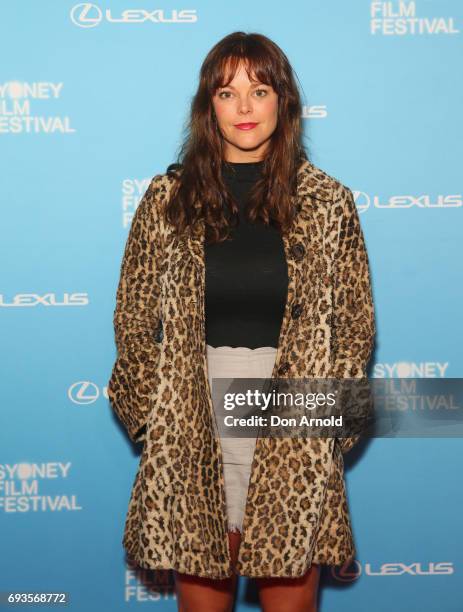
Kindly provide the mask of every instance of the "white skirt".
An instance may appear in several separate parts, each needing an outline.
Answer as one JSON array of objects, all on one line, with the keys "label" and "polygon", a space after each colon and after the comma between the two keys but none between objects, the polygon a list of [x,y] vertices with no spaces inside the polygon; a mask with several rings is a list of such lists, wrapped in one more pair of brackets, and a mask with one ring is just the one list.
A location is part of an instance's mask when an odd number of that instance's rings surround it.
[{"label": "white skirt", "polygon": [[[221,437],[220,441],[222,449],[226,502],[229,531],[241,531],[254,451],[257,438],[228,438]],[[243,347],[233,347],[227,346],[213,347],[207,344],[207,359],[209,383],[212,390],[212,378],[270,378],[273,370],[277,349],[272,347],[261,347],[254,349]]]}]

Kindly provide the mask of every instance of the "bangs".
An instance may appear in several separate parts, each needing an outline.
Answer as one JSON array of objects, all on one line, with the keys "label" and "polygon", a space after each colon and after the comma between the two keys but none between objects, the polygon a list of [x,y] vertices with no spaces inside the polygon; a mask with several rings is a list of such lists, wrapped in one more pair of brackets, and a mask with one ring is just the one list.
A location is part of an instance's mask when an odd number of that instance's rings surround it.
[{"label": "bangs", "polygon": [[251,82],[259,82],[271,86],[277,92],[277,80],[275,77],[275,71],[269,63],[269,57],[261,57],[258,53],[246,56],[236,54],[224,57],[217,64],[211,79],[211,89],[210,94],[213,95],[218,88],[226,87],[233,79],[240,65],[243,64],[247,73],[248,77]]}]

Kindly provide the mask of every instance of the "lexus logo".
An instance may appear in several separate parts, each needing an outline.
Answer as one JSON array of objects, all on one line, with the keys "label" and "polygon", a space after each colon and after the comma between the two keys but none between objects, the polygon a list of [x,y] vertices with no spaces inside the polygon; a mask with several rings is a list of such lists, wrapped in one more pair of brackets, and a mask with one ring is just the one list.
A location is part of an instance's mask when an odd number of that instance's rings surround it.
[{"label": "lexus logo", "polygon": [[368,194],[364,192],[358,191],[353,191],[354,198],[357,208],[358,212],[361,213],[365,212],[370,206],[370,198]]},{"label": "lexus logo", "polygon": [[80,381],[75,383],[69,388],[68,392],[68,396],[71,401],[76,404],[82,405],[83,404],[89,404],[93,403],[99,399],[100,393],[99,388],[94,383],[87,381]]},{"label": "lexus logo", "polygon": [[335,566],[333,566],[331,572],[333,577],[337,580],[341,582],[352,582],[360,577],[362,570],[361,564],[357,560],[353,560],[353,561],[347,564],[342,565],[339,569]]},{"label": "lexus logo", "polygon": [[75,26],[86,28],[91,28],[100,24],[105,19],[108,23],[138,24],[147,22],[156,23],[195,23],[198,19],[196,9],[172,9],[168,11],[161,9],[148,10],[139,8],[135,8],[131,9],[127,8],[115,14],[109,9],[105,9],[104,13],[97,5],[88,2],[75,5],[70,12],[70,17]]},{"label": "lexus logo", "polygon": [[80,27],[87,28],[95,27],[101,23],[103,16],[101,9],[96,5],[89,3],[82,3],[74,6],[71,10],[71,19],[74,24]]}]

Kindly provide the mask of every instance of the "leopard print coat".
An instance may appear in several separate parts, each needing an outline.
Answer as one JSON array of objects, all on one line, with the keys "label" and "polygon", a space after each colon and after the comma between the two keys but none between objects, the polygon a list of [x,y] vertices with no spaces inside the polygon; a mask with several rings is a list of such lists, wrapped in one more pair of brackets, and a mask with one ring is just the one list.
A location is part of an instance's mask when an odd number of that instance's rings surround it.
[{"label": "leopard print coat", "polygon": [[[118,351],[108,386],[109,401],[132,441],[144,443],[130,498],[122,543],[130,557],[143,568],[170,569],[199,576],[220,579],[231,575],[220,439],[214,434],[212,397],[207,375],[204,299],[205,288],[204,225],[178,239],[162,216],[176,173],[155,175],[135,212],[123,256],[114,314],[115,339]],[[352,191],[308,161],[303,161],[298,171],[298,190],[294,200],[297,213],[291,229],[283,238],[288,270],[289,285],[272,378],[300,378],[311,377],[364,378],[374,339],[375,327],[368,258]],[[357,442],[358,436],[347,438],[258,438],[253,460],[236,572],[247,577],[301,577],[313,563],[340,565],[356,556],[345,489],[343,455]]]}]

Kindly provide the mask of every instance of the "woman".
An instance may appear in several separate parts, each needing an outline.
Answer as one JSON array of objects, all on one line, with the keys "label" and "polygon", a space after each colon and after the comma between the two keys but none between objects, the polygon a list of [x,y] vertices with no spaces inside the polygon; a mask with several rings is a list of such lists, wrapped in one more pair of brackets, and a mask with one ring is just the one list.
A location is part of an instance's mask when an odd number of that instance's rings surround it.
[{"label": "woman", "polygon": [[302,144],[301,103],[289,61],[277,45],[262,35],[235,32],[214,45],[202,64],[198,89],[192,103],[189,133],[177,163],[166,174],[155,176],[135,213],[123,258],[114,319],[118,356],[107,388],[111,404],[133,440],[145,442],[130,501],[123,542],[129,554],[144,568],[173,569],[180,610],[231,610],[238,574],[255,578],[264,612],[316,610],[320,564],[335,565],[351,560],[355,554],[343,478],[343,457],[359,438],[219,438],[215,421],[218,408],[210,396],[214,378],[300,378],[315,377],[364,378],[375,331],[367,253],[351,190],[309,163]]}]

